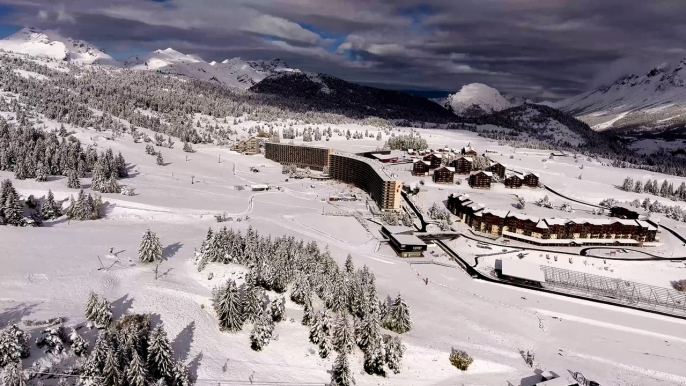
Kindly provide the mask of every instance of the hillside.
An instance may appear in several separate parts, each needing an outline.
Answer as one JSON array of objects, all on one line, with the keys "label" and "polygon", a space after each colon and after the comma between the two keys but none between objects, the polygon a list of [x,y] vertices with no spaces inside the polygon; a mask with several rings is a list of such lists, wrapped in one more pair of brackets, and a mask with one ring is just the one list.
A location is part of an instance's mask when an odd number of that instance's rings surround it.
[{"label": "hillside", "polygon": [[44,31],[31,27],[27,27],[4,39],[0,40],[0,49],[9,52],[17,53],[62,61],[78,64],[96,64],[117,65],[117,62],[109,55],[102,50],[86,42],[63,37],[53,32]]},{"label": "hillside", "polygon": [[423,122],[445,123],[455,121],[456,117],[446,109],[428,99],[397,91],[387,90],[360,85],[331,76],[323,74],[301,73],[290,72],[277,74],[269,77],[249,89],[257,93],[286,97],[303,105],[302,109],[342,114],[349,117],[360,119],[375,117],[390,119],[399,119]]},{"label": "hillside", "polygon": [[595,130],[601,131],[608,130],[640,130],[661,131],[682,128],[686,122],[686,115],[683,110],[686,106],[686,58],[677,63],[654,68],[642,74],[633,74],[621,77],[611,84],[603,86],[579,95],[555,103],[554,107],[569,113],[588,123]]}]

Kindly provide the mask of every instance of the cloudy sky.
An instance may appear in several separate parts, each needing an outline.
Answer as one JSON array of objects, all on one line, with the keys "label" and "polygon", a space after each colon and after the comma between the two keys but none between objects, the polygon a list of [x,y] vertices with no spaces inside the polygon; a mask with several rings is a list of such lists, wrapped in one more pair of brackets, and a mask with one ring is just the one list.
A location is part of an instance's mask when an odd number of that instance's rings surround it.
[{"label": "cloudy sky", "polygon": [[662,62],[686,56],[686,0],[277,0],[0,0],[0,35],[8,35],[19,28],[28,25],[55,30],[66,36],[86,40],[104,49],[117,58],[168,47],[212,61],[240,56],[246,59],[283,58],[293,67],[309,71],[324,72],[351,81],[396,89],[456,91],[464,84],[482,82],[509,94],[555,99],[576,94],[628,72],[645,71]]}]

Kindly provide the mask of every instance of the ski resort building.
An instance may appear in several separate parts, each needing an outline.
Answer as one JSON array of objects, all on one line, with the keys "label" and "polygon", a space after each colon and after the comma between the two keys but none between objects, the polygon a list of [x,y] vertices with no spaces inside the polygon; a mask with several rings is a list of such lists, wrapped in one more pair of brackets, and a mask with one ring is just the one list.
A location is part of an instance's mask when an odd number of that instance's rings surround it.
[{"label": "ski resort building", "polygon": [[496,236],[501,236],[519,241],[538,245],[555,246],[578,246],[583,245],[640,246],[645,242],[654,242],[659,241],[656,227],[647,221],[630,219],[606,218],[542,218],[501,210],[488,209],[473,202],[468,195],[455,196],[451,194],[448,198],[447,207],[451,212],[476,231]]},{"label": "ski resort building", "polygon": [[380,170],[380,166],[374,161],[358,156],[346,153],[336,152],[329,153],[329,173],[332,178],[339,180],[343,182],[350,183],[367,192],[382,210],[389,210],[398,209],[400,205],[402,182],[390,178],[384,171]]},{"label": "ski resort building", "polygon": [[382,170],[381,163],[358,155],[340,152],[336,152],[332,149],[309,146],[274,143],[268,142],[265,147],[265,158],[287,165],[294,164],[301,168],[308,167],[315,170],[322,170],[328,166],[330,177],[346,183],[350,183],[367,192],[382,210],[394,210],[400,208],[402,181],[392,179]]},{"label": "ski resort building", "polygon": [[503,165],[497,162],[491,162],[491,164],[488,169],[488,171],[492,172],[493,174],[498,176],[501,181],[504,177],[505,179],[506,171],[506,167]]},{"label": "ski resort building", "polygon": [[623,219],[645,220],[648,219],[648,213],[640,208],[637,208],[629,205],[623,204],[617,204],[611,208],[611,216]]},{"label": "ski resort building", "polygon": [[427,246],[426,243],[413,234],[413,229],[405,226],[382,226],[380,233],[388,240],[389,244],[400,257],[423,257],[423,252],[427,250]]},{"label": "ski resort building", "polygon": [[242,154],[251,155],[260,154],[260,140],[255,137],[251,137],[248,139],[240,141],[233,146],[232,150]]},{"label": "ski resort building", "polygon": [[329,165],[329,156],[333,150],[332,149],[309,146],[302,146],[287,144],[267,142],[265,145],[265,158],[272,160],[281,164],[290,165],[295,165],[300,168],[308,168],[315,170],[322,171],[325,167]]},{"label": "ski resort building", "polygon": [[468,184],[469,182],[470,187],[477,189],[490,189],[492,180],[492,173],[485,171],[476,171],[470,173],[469,179]]},{"label": "ski resort building", "polygon": [[416,176],[427,176],[430,170],[430,163],[428,163],[424,161],[419,159],[415,159],[413,162],[413,167],[412,174]]},{"label": "ski resort building", "polygon": [[526,186],[534,188],[540,187],[539,186],[540,181],[539,180],[540,178],[538,173],[537,173],[528,172],[524,174],[523,180],[523,184]]},{"label": "ski resort building", "polygon": [[440,154],[431,153],[425,156],[424,156],[423,160],[429,163],[430,164],[430,168],[433,169],[440,167],[442,162],[442,155]]},{"label": "ski resort building", "polygon": [[522,176],[517,173],[513,172],[506,172],[505,175],[504,184],[506,188],[517,189],[517,188],[521,188],[523,184],[523,180]]},{"label": "ski resort building", "polygon": [[452,165],[455,169],[455,174],[470,174],[472,170],[473,158],[466,156],[462,156],[452,161]]},{"label": "ski resort building", "polygon": [[475,157],[478,155],[475,149],[469,145],[461,149],[462,156],[463,155],[468,156]]},{"label": "ski resort building", "polygon": [[443,166],[436,169],[433,174],[433,181],[436,183],[443,183],[452,184],[454,179],[455,171],[456,170],[452,167]]}]

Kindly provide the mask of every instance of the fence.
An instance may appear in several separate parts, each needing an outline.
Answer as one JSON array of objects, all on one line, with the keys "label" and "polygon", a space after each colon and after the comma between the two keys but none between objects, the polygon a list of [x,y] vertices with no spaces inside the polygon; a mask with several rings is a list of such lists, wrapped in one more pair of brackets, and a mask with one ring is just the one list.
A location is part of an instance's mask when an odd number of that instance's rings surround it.
[{"label": "fence", "polygon": [[586,297],[627,305],[638,308],[657,311],[682,317],[686,317],[686,293],[666,288],[633,282],[575,271],[545,266],[540,266],[545,276],[544,288],[569,292]]}]

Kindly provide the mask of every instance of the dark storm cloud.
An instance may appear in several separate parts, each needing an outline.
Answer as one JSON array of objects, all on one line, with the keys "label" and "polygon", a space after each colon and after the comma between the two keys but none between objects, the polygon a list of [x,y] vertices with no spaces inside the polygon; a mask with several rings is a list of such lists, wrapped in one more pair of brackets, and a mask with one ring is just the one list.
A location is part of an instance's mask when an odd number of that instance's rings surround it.
[{"label": "dark storm cloud", "polygon": [[508,93],[554,99],[577,93],[630,72],[647,71],[651,66],[686,55],[681,37],[686,33],[686,2],[682,0],[637,1],[633,0],[377,0],[339,0],[323,1],[301,0],[194,0],[143,1],[139,0],[66,0],[58,3],[46,0],[0,0],[11,12],[2,19],[3,24],[32,25],[57,30],[64,35],[91,41],[120,56],[133,52],[169,47],[210,60],[220,60],[236,56],[252,59],[284,58],[293,66],[304,70],[330,73],[348,80],[397,88],[456,90],[466,83],[483,82]]}]

